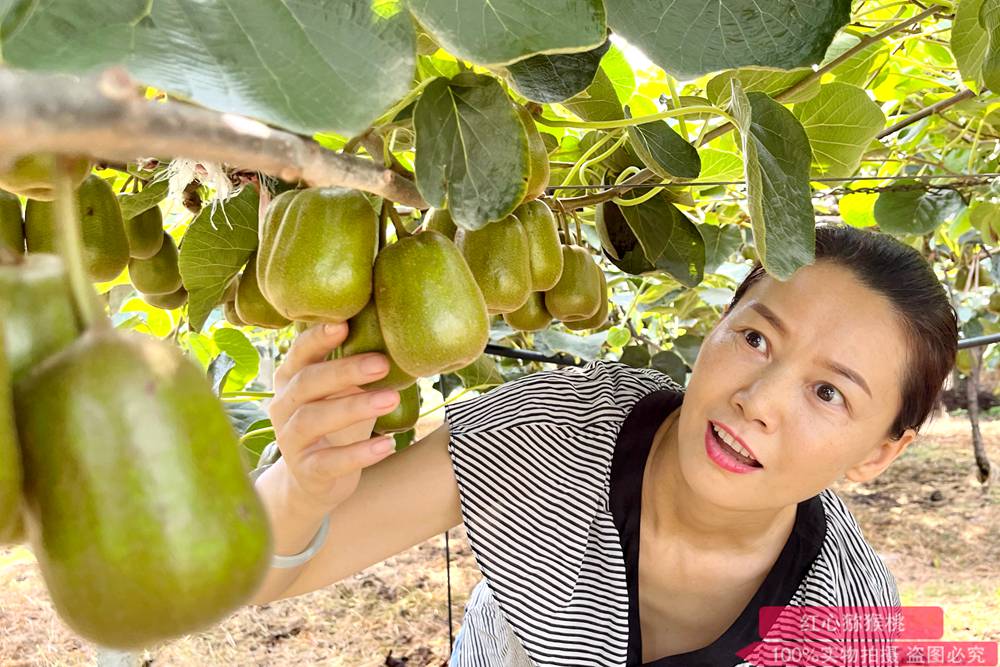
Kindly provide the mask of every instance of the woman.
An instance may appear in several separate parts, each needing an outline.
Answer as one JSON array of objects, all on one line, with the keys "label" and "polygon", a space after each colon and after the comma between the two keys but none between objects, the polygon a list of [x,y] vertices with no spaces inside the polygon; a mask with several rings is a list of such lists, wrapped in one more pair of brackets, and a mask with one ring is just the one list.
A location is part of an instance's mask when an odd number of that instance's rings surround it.
[{"label": "woman", "polygon": [[[748,664],[736,653],[761,637],[795,639],[794,624],[784,616],[760,627],[757,612],[763,606],[899,606],[896,584],[839,498],[827,488],[842,477],[861,483],[877,477],[909,446],[929,414],[956,357],[957,317],[933,271],[916,251],[886,235],[847,227],[819,226],[816,231],[816,261],[781,283],[754,267],[700,350],[686,390],[654,370],[598,361],[583,367],[536,373],[446,409],[446,425],[396,456],[373,453],[372,424],[397,404],[396,392],[365,393],[357,387],[385,373],[385,360],[374,354],[322,362],[346,334],[345,326],[317,327],[298,338],[275,377],[276,397],[269,408],[283,457],[256,481],[274,524],[277,554],[297,554],[308,546],[328,514],[330,535],[307,563],[270,571],[254,604],[320,589],[463,522],[484,578],[470,596],[451,665],[645,665],[652,667]],[[883,638],[861,634],[846,639]]]}]

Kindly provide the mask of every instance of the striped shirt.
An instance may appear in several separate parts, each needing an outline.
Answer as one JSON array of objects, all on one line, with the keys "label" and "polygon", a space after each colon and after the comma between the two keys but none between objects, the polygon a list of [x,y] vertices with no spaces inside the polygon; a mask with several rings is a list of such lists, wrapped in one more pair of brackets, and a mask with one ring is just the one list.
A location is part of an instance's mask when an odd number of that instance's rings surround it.
[{"label": "striped shirt", "polygon": [[[451,664],[455,667],[603,666],[648,667],[750,666],[754,653],[743,659],[734,652],[756,641],[797,636],[798,621],[781,614],[761,638],[757,618],[759,606],[900,606],[895,580],[866,540],[854,517],[835,493],[828,489],[798,505],[794,528],[770,573],[742,614],[722,636],[704,648],[643,663],[637,599],[638,523],[643,468],[657,427],[683,400],[683,388],[657,370],[633,368],[616,362],[594,361],[583,367],[538,372],[500,386],[481,396],[445,407],[451,437],[449,448],[469,543],[483,577],[470,594]],[[884,635],[847,634],[847,640],[884,641]]]}]

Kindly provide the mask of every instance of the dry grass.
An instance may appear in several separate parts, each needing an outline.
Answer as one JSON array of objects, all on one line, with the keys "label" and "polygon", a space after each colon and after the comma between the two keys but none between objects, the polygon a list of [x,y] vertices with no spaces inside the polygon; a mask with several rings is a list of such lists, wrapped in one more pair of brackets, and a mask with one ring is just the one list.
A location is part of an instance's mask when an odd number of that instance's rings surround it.
[{"label": "dry grass", "polygon": [[[904,605],[942,605],[945,615],[945,640],[1000,640],[1000,492],[995,485],[985,493],[975,481],[966,420],[940,418],[882,477],[867,485],[842,484],[835,487],[857,516],[868,537],[897,577]],[[441,666],[448,655],[447,592],[443,535],[370,568],[347,581],[301,597],[256,608],[242,608],[209,632],[183,637],[143,655],[146,665],[293,665],[372,666],[376,665]],[[20,547],[0,550],[0,665],[92,665],[95,660],[94,647],[76,638],[55,615],[30,550]],[[461,527],[450,532],[454,629],[458,629],[465,600],[480,576]],[[987,422],[983,429],[992,462],[1000,467],[1000,422]],[[936,489],[943,495],[939,501],[929,499]]]}]

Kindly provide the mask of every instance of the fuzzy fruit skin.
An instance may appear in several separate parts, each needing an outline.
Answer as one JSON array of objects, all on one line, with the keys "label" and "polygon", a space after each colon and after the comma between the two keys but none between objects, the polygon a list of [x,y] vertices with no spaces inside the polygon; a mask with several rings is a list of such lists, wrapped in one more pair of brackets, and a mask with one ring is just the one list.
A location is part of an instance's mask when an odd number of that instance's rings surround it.
[{"label": "fuzzy fruit skin", "polygon": [[[259,243],[256,257],[260,257],[264,248],[268,254],[273,247],[281,223],[290,203],[301,192],[297,190],[289,190],[278,195],[271,200],[259,222]],[[264,261],[256,260],[260,262],[257,267],[258,282],[263,283],[266,278],[267,265]]]},{"label": "fuzzy fruit skin", "polygon": [[4,347],[3,331],[0,327],[0,544],[6,544],[21,539],[23,535],[23,526],[21,516],[21,497],[22,473],[20,456],[15,424],[11,377]]},{"label": "fuzzy fruit skin", "polygon": [[553,288],[545,293],[545,306],[554,318],[563,322],[588,319],[596,313],[600,307],[602,297],[600,293],[600,268],[585,249],[577,246],[563,246],[564,269],[559,281]]},{"label": "fuzzy fruit skin", "polygon": [[532,291],[546,291],[555,286],[561,276],[563,268],[563,259],[556,221],[550,209],[544,202],[536,200],[523,204],[516,209],[514,214],[521,222],[528,236]]},{"label": "fuzzy fruit skin", "polygon": [[607,283],[606,277],[602,269],[599,273],[601,289],[602,299],[601,305],[593,316],[583,320],[565,322],[564,324],[568,329],[576,331],[592,329],[596,329],[604,325],[608,319],[609,311],[609,305]]},{"label": "fuzzy fruit skin", "polygon": [[550,179],[550,168],[547,150],[531,114],[523,106],[515,105],[516,110],[527,137],[529,160],[529,176],[526,195],[523,200],[525,202],[537,199],[544,193]]},{"label": "fuzzy fruit skin", "polygon": [[[54,184],[55,159],[52,155],[40,154],[19,157],[9,169],[0,173],[0,188],[28,198],[40,201],[53,201],[55,197]],[[91,164],[85,157],[72,160],[70,171],[73,186],[77,187],[90,172]]]},{"label": "fuzzy fruit skin", "polygon": [[383,249],[376,258],[374,273],[375,302],[383,336],[390,355],[403,370],[414,377],[423,377],[456,370],[469,364],[481,354],[489,339],[489,318],[483,296],[469,268],[455,244],[439,232],[425,231],[403,239]]},{"label": "fuzzy fruit skin", "polygon": [[0,189],[0,245],[5,246],[16,253],[23,254],[25,250],[24,227],[20,201],[16,196]]},{"label": "fuzzy fruit skin", "polygon": [[537,331],[545,329],[552,321],[552,317],[545,307],[545,294],[541,292],[532,292],[525,304],[517,310],[503,315],[504,321],[513,328],[520,331]]},{"label": "fuzzy fruit skin", "polygon": [[13,264],[0,264],[0,327],[4,332],[7,363],[15,383],[36,364],[67,346],[79,335],[80,331],[64,264],[58,256],[45,254],[23,256],[23,261]]},{"label": "fuzzy fruit skin", "polygon": [[523,306],[531,292],[531,272],[528,237],[524,227],[516,217],[509,215],[504,219],[490,223],[478,230],[461,229],[456,235],[455,242],[466,261],[482,293],[488,309],[494,313],[512,312]]},{"label": "fuzzy fruit skin", "polygon": [[269,303],[260,290],[257,273],[256,256],[252,254],[239,280],[234,304],[236,312],[240,320],[248,325],[258,326],[264,328],[279,329],[288,325],[292,322],[283,316]]},{"label": "fuzzy fruit skin", "polygon": [[161,248],[151,259],[130,259],[128,264],[130,280],[135,288],[144,294],[163,295],[172,294],[182,287],[182,280],[179,271],[179,256],[176,244],[168,232],[161,232]]},{"label": "fuzzy fruit skin", "polygon": [[162,214],[158,206],[155,206],[125,221],[125,228],[130,250],[130,256],[134,259],[151,259],[161,250],[164,232]]},{"label": "fuzzy fruit skin", "polygon": [[186,289],[182,287],[173,293],[160,295],[146,294],[141,295],[148,304],[164,310],[174,310],[181,307],[187,303],[188,299],[188,293]]},{"label": "fuzzy fruit skin", "polygon": [[[81,228],[84,262],[91,280],[98,282],[111,281],[120,274],[129,262],[129,246],[120,207],[111,186],[96,175],[89,175],[76,191]],[[55,254],[57,230],[53,204],[39,201],[29,200],[25,210],[25,234],[28,253],[42,252]]]},{"label": "fuzzy fruit skin", "polygon": [[133,333],[107,330],[87,332],[69,347],[36,367],[20,385],[14,405],[24,461],[26,513],[30,541],[54,604],[62,619],[80,635],[106,647],[132,651],[162,640],[207,628],[247,601],[268,571],[272,545],[267,516],[241,462],[236,434],[201,370],[169,343]]},{"label": "fuzzy fruit skin", "polygon": [[290,320],[337,322],[348,320],[359,312],[371,298],[373,263],[378,243],[378,215],[360,191],[333,188],[310,188],[294,194],[274,232],[267,228],[259,250],[258,264],[264,268],[259,288],[277,311]]},{"label": "fuzzy fruit skin", "polygon": [[383,354],[388,358],[390,368],[388,372],[383,378],[360,386],[365,390],[384,389],[402,390],[416,383],[416,378],[403,371],[393,359],[386,348],[379,324],[376,305],[374,301],[370,301],[348,324],[348,335],[342,344],[343,357],[366,353],[375,352]]},{"label": "fuzzy fruit skin", "polygon": [[454,240],[457,232],[457,226],[452,219],[450,212],[446,209],[431,208],[426,214],[424,223],[426,230],[439,232],[448,237],[449,239]]},{"label": "fuzzy fruit skin", "polygon": [[231,324],[235,326],[248,326],[248,324],[241,319],[238,314],[235,307],[235,300],[225,301],[223,310],[225,319]]},{"label": "fuzzy fruit skin", "polygon": [[419,385],[413,384],[400,391],[400,402],[392,412],[381,416],[377,419],[373,428],[373,433],[381,435],[406,431],[415,425],[419,417],[420,401]]}]

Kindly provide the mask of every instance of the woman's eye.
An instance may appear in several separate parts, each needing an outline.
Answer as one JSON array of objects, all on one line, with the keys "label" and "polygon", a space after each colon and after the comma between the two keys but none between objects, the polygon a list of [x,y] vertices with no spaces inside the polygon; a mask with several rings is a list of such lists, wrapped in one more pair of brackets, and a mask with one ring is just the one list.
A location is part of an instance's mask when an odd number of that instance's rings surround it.
[{"label": "woman's eye", "polygon": [[758,340],[763,343],[766,343],[766,339],[758,332],[754,330],[744,330],[743,336],[746,341],[749,345],[755,349],[760,349],[755,342]]},{"label": "woman's eye", "polygon": [[[818,384],[817,394],[823,402],[834,404],[844,404],[844,398],[839,390],[828,384]],[[839,402],[836,402],[837,397],[839,397]],[[833,398],[827,399],[828,396]]]}]

